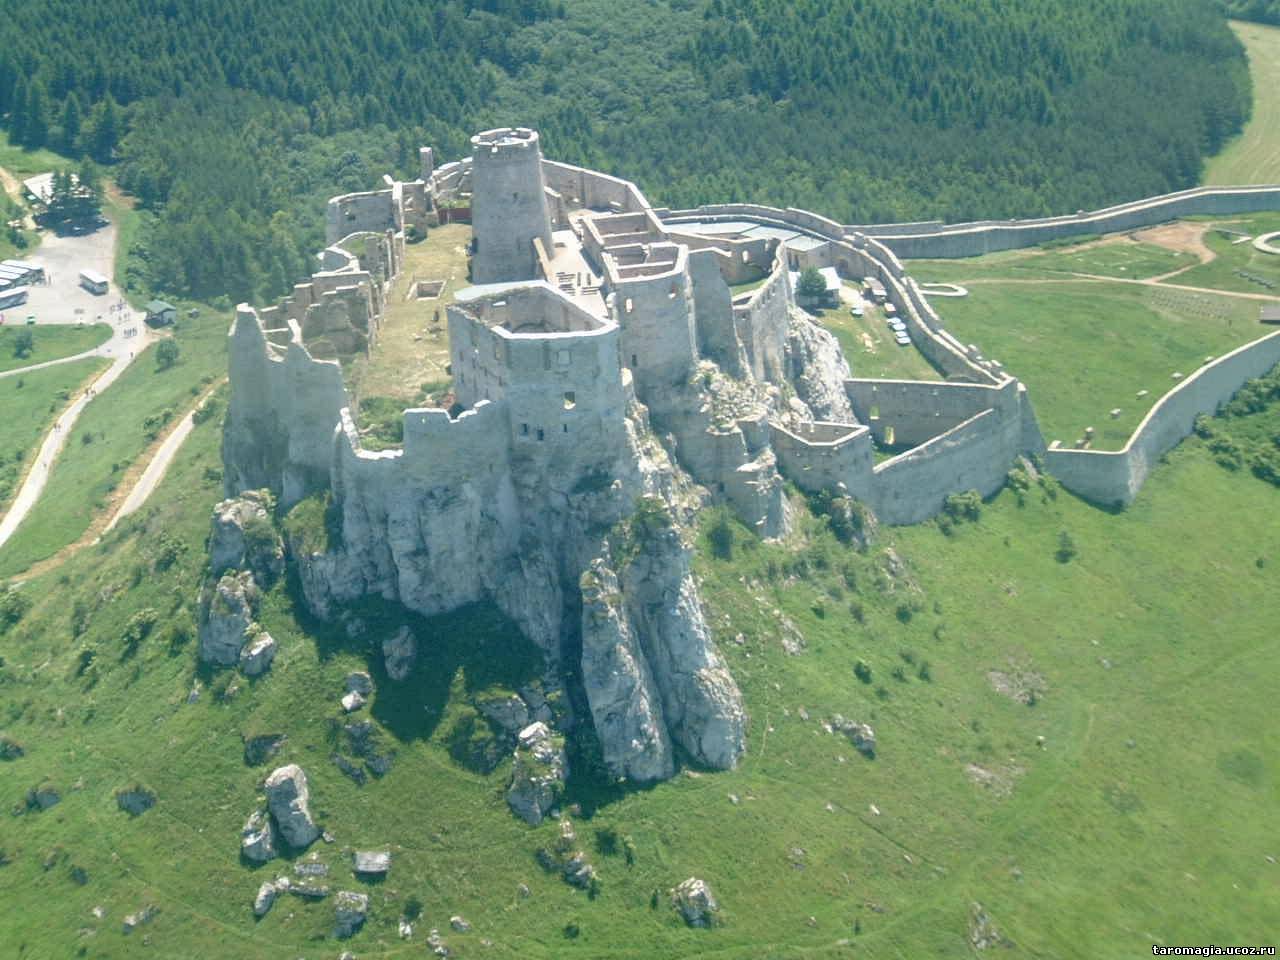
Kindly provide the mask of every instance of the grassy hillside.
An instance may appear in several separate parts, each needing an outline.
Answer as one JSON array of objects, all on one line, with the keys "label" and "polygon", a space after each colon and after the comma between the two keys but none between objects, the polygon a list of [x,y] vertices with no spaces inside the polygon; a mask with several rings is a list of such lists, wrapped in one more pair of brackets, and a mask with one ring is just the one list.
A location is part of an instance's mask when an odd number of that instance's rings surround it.
[{"label": "grassy hillside", "polygon": [[[219,497],[216,424],[199,427],[150,505],[105,540],[20,590],[33,607],[2,636],[3,730],[26,754],[0,766],[0,781],[18,814],[4,831],[0,938],[22,957],[135,956],[144,935],[159,955],[252,958],[334,954],[332,905],[285,898],[258,924],[249,909],[259,881],[290,869],[287,860],[256,871],[237,861],[237,835],[267,768],[243,763],[242,736],[287,733],[278,762],[299,761],[312,779],[312,805],[336,842],[315,845],[334,886],[371,894],[371,920],[350,946],[358,956],[418,956],[428,927],[440,927],[457,957],[823,957],[854,956],[968,956],[973,903],[980,903],[1014,956],[1134,956],[1154,943],[1264,942],[1273,925],[1274,866],[1268,862],[1279,778],[1268,687],[1280,613],[1272,569],[1280,560],[1277,490],[1244,472],[1225,472],[1196,438],[1171,454],[1127,513],[1102,513],[1047,485],[998,496],[975,523],[887,531],[866,555],[838,544],[814,517],[787,546],[761,545],[739,528],[728,560],[701,545],[697,563],[714,628],[751,710],[750,749],[740,770],[722,774],[690,772],[646,791],[576,785],[577,831],[604,881],[594,901],[540,870],[534,855],[556,830],[520,826],[500,800],[507,764],[486,777],[458,766],[448,749],[465,691],[528,670],[524,644],[498,616],[481,608],[416,624],[426,651],[412,681],[398,688],[383,676],[368,643],[306,623],[280,587],[268,597],[263,621],[282,647],[272,672],[256,682],[195,670],[193,613],[211,504]],[[378,685],[370,713],[396,762],[387,777],[357,788],[328,759],[342,744],[337,701],[346,670],[370,665]],[[722,927],[687,931],[665,903],[665,890],[690,874],[708,879],[725,907]],[[837,712],[875,726],[879,755],[869,761],[819,725]],[[386,845],[395,856],[388,880],[365,886],[349,874],[350,849]],[[135,820],[116,808],[113,792],[137,781],[156,791],[157,806]],[[61,790],[62,802],[44,812],[26,811],[23,794],[45,780]],[[149,904],[159,908],[150,925],[125,936],[121,918]],[[805,652],[788,657],[779,640],[788,619],[805,635]],[[420,908],[413,941],[398,939],[397,918]],[[135,643],[125,639],[141,614],[155,625]],[[1067,563],[1056,557],[1065,530],[1077,551]],[[453,913],[475,924],[471,935],[448,930]],[[1274,411],[1256,419],[1259,431],[1280,429]],[[867,684],[853,673],[859,659],[871,670]]]},{"label": "grassy hillside", "polygon": [[1208,161],[1204,176],[1205,184],[1280,184],[1280,26],[1266,26],[1256,23],[1234,22],[1232,28],[1245,46],[1249,60],[1253,91],[1253,105],[1251,117],[1242,134],[1230,142],[1222,152]]},{"label": "grassy hillside", "polygon": [[175,334],[181,350],[178,362],[170,369],[160,369],[155,361],[156,345],[150,346],[108,390],[90,402],[76,425],[74,435],[61,454],[42,497],[0,553],[0,575],[12,575],[49,556],[81,536],[104,509],[132,464],[194,401],[205,385],[225,372],[225,341],[228,319],[209,312],[197,320],[184,320]]},{"label": "grassy hillside", "polygon": [[105,369],[109,362],[104,358],[88,358],[25,374],[0,379],[0,408],[5,416],[0,428],[0,515],[16,491],[18,482],[54,419],[81,386]]},{"label": "grassy hillside", "polygon": [[[21,321],[24,311],[18,308],[2,312],[8,313],[8,322],[0,330],[0,372],[19,368],[81,353],[95,348],[110,339],[112,329],[106,324],[92,324],[87,326],[41,325],[24,326]],[[20,337],[28,333],[32,336],[31,349],[18,354],[17,343]]]}]

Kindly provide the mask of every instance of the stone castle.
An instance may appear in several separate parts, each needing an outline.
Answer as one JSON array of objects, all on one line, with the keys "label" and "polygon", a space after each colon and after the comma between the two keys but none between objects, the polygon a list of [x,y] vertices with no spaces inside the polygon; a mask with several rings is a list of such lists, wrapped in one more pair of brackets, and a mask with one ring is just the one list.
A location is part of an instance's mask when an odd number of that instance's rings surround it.
[{"label": "stone castle", "polygon": [[[1100,500],[1128,502],[1156,456],[1190,429],[1191,420],[1280,359],[1280,334],[1243,348],[1180,384],[1119,454],[1045,447],[1025,387],[998,363],[951,336],[894,253],[895,243],[917,255],[967,255],[975,245],[1007,245],[1009,225],[850,227],[806,212],[740,204],[675,211],[653,207],[634,183],[545,159],[535,130],[503,128],[473,136],[471,157],[439,167],[424,147],[419,178],[329,201],[320,271],[270,310],[239,306],[230,337],[231,398],[223,444],[227,493],[270,487],[285,508],[319,494],[339,521],[326,551],[295,555],[307,604],[319,617],[336,617],[347,603],[375,594],[428,616],[491,598],[546,652],[549,682],[564,686],[596,730],[605,763],[616,776],[644,782],[671,776],[678,754],[709,767],[731,767],[746,749],[742,698],[712,642],[689,564],[688,525],[702,505],[721,501],[766,539],[785,536],[792,521],[785,480],[806,491],[831,490],[858,500],[889,524],[917,523],[938,512],[949,494],[973,489],[992,495],[1019,454],[1041,454],[1066,484]],[[403,444],[392,450],[364,450],[339,360],[376,342],[390,285],[403,268],[405,244],[470,205],[470,286],[447,309],[454,406],[405,410]],[[858,379],[835,339],[797,308],[791,275],[809,265],[880,282],[920,351],[947,379],[927,382]],[[1275,205],[1274,192],[1263,200],[1247,191],[1204,193],[1201,213]],[[1114,214],[1127,225],[1186,213],[1178,195]],[[1045,222],[1052,235],[1100,230],[1096,214]],[[874,445],[886,442],[907,451],[876,463]],[[1045,239],[1030,221],[1017,227],[1033,243]],[[736,296],[733,287],[764,280]]]}]

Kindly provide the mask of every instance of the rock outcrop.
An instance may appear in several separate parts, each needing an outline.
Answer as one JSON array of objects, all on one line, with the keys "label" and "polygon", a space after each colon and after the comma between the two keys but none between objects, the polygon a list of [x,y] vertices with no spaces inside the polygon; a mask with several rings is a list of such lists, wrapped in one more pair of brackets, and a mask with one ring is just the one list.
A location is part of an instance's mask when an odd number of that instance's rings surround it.
[{"label": "rock outcrop", "polygon": [[507,801],[514,813],[531,825],[539,824],[559,799],[568,773],[568,767],[563,738],[552,733],[545,723],[535,722],[520,732],[514,757],[512,778],[506,794]]},{"label": "rock outcrop", "polygon": [[851,376],[849,365],[834,335],[817,325],[800,309],[791,309],[789,317],[786,347],[788,377],[798,396],[807,406],[814,420],[848,423],[857,423],[844,384]]},{"label": "rock outcrop", "polygon": [[135,817],[139,816],[155,805],[156,797],[154,791],[137,784],[116,793],[117,807]]},{"label": "rock outcrop", "polygon": [[406,680],[413,668],[417,655],[417,643],[413,633],[408,626],[401,626],[396,632],[382,641],[382,649],[385,669],[389,678],[396,681]]},{"label": "rock outcrop", "polygon": [[201,660],[221,666],[232,666],[238,664],[244,644],[254,636],[255,619],[260,591],[250,571],[225,572],[211,588],[207,587],[202,595],[199,635]]},{"label": "rock outcrop", "polygon": [[708,927],[714,924],[716,915],[719,911],[720,907],[710,888],[705,881],[695,877],[690,877],[678,885],[672,892],[672,902],[687,924],[692,927]]},{"label": "rock outcrop", "polygon": [[277,769],[264,781],[269,810],[282,836],[294,848],[306,848],[321,834],[309,810],[309,788],[305,772],[294,763]]},{"label": "rock outcrop", "polygon": [[272,521],[273,498],[267,490],[248,490],[236,497],[221,501],[214,509],[209,547],[211,573],[216,577],[229,570],[249,570],[261,588],[268,588],[284,570],[284,554],[282,542],[276,533]]},{"label": "rock outcrop", "polygon": [[364,923],[367,915],[369,899],[367,894],[348,891],[339,891],[335,897],[335,935],[341,939],[352,937]]},{"label": "rock outcrop", "polygon": [[258,863],[268,862],[277,855],[274,826],[265,811],[258,810],[253,813],[246,822],[241,833],[241,852],[248,860]]},{"label": "rock outcrop", "polygon": [[259,630],[256,634],[241,650],[239,657],[240,670],[247,676],[252,677],[258,676],[267,671],[273,663],[277,647],[275,640],[264,630]]}]

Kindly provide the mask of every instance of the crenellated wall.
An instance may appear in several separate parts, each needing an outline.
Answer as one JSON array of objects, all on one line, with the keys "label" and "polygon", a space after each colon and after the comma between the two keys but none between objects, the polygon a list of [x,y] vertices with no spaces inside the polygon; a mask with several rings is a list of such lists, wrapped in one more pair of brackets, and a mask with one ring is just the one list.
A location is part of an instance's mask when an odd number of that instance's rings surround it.
[{"label": "crenellated wall", "polygon": [[1192,432],[1196,416],[1213,413],[1236,393],[1247,380],[1261,376],[1280,363],[1280,330],[1243,346],[1203,366],[1164,395],[1152,408],[1119,452],[1050,448],[1045,455],[1046,466],[1067,488],[1090,500],[1105,504],[1130,504],[1158,459]]}]

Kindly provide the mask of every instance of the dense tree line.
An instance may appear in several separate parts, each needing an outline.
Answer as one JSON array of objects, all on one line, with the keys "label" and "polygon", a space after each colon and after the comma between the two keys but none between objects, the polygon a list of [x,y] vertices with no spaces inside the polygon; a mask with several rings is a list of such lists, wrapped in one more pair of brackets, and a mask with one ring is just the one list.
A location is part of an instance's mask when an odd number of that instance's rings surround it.
[{"label": "dense tree line", "polygon": [[1274,25],[1280,25],[1280,0],[1224,0],[1225,7],[1229,15],[1236,18]]},{"label": "dense tree line", "polygon": [[113,176],[138,197],[148,222],[133,264],[135,284],[195,295],[269,299],[306,274],[321,237],[322,200],[335,191],[371,188],[383,172],[413,173],[418,143],[432,143],[444,159],[460,156],[475,129],[509,122],[540,126],[549,154],[637,179],[654,202],[674,206],[743,199],[808,207],[849,222],[927,217],[1028,216],[1087,207],[1192,185],[1206,156],[1241,125],[1249,101],[1246,62],[1219,9],[1199,0],[857,0],[636,0],[622,17],[612,0],[17,0],[0,27],[0,109],[13,139],[114,165]]}]

